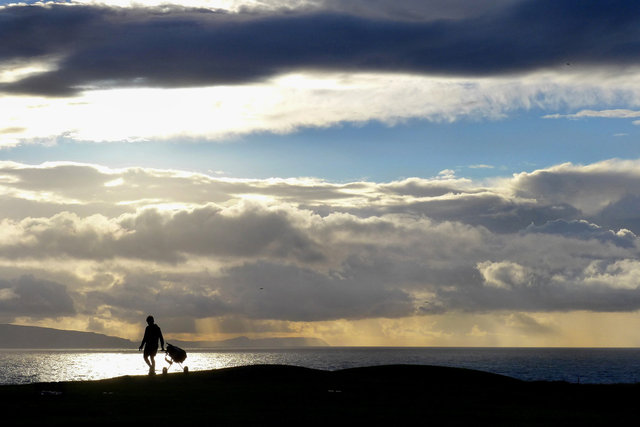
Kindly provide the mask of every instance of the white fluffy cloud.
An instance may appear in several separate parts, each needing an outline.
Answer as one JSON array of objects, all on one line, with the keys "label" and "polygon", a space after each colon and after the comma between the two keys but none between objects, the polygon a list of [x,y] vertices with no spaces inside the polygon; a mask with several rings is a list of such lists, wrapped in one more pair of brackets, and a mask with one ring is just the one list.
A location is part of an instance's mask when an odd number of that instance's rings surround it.
[{"label": "white fluffy cloud", "polygon": [[130,141],[185,138],[219,139],[261,131],[283,133],[309,126],[316,127],[332,126],[344,122],[364,122],[375,119],[390,125],[413,118],[447,122],[467,118],[499,119],[516,110],[538,108],[554,110],[560,108],[575,109],[599,103],[638,105],[640,73],[622,77],[607,75],[575,74],[570,80],[561,74],[544,72],[516,78],[449,78],[394,74],[331,73],[319,74],[300,73],[276,77],[268,81],[237,86],[221,86],[201,88],[149,89],[119,89],[88,91],[71,98],[14,97],[8,96],[0,97],[0,110],[11,112],[1,119],[0,145],[13,145],[23,141],[55,141],[61,137],[85,141]]}]

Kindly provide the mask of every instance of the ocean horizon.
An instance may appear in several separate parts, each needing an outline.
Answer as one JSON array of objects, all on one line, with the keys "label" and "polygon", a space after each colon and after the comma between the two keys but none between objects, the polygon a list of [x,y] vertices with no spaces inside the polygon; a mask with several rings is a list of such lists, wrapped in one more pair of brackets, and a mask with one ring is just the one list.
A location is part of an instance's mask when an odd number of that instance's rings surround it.
[{"label": "ocean horizon", "polygon": [[[289,365],[330,371],[367,366],[404,364],[415,365],[427,365],[464,368],[489,372],[527,381],[559,381],[590,384],[636,383],[640,380],[640,348],[554,348],[421,347],[305,347],[301,348],[254,349],[187,349],[188,356],[183,365],[194,371],[217,369],[247,365],[268,364]],[[148,370],[141,353],[134,349],[0,349],[0,385],[48,382],[97,380],[128,375],[145,375]],[[161,372],[163,367],[168,367],[170,372],[181,372],[181,367],[177,364],[169,365],[160,351],[156,359],[156,372]]]}]

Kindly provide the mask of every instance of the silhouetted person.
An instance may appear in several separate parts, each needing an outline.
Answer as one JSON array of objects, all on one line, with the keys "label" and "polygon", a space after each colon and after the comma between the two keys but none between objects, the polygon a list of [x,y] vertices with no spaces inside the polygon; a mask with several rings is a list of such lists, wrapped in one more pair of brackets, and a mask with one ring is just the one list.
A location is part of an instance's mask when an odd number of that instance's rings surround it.
[{"label": "silhouetted person", "polygon": [[150,375],[155,373],[155,358],[158,348],[158,340],[160,341],[161,349],[164,352],[164,340],[159,326],[155,324],[153,316],[149,315],[146,319],[148,325],[145,330],[144,336],[140,345],[139,350],[144,349],[143,357],[150,369],[149,371]]}]

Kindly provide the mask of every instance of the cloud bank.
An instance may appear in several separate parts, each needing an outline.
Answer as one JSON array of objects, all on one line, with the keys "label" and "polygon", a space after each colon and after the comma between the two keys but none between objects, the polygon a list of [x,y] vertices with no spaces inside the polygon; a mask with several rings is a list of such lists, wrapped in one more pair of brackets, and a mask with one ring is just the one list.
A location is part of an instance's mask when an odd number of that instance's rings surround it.
[{"label": "cloud bank", "polygon": [[6,5],[0,11],[0,110],[10,112],[0,120],[0,146],[9,146],[29,142],[51,142],[70,138],[79,141],[218,140],[255,132],[291,132],[301,128],[333,126],[343,122],[381,121],[391,125],[413,118],[450,122],[464,118],[499,119],[519,110],[542,109],[549,112],[545,117],[632,117],[638,106],[638,6],[631,2],[559,1],[441,2],[366,2],[355,1],[210,2],[169,5],[89,2]]},{"label": "cloud bank", "polygon": [[36,166],[5,162],[0,165],[1,216],[0,229],[0,313],[6,318],[49,318],[79,314],[103,321],[137,322],[146,311],[178,322],[186,333],[199,318],[242,319],[257,322],[312,322],[401,318],[448,313],[537,312],[632,312],[640,308],[638,246],[639,218],[635,210],[621,209],[640,200],[640,169],[637,161],[611,161],[584,166],[564,164],[484,185],[452,176],[381,183],[367,182],[335,183],[306,179],[272,180],[233,180],[173,171],[142,169],[113,170],[90,165],[53,163]]}]

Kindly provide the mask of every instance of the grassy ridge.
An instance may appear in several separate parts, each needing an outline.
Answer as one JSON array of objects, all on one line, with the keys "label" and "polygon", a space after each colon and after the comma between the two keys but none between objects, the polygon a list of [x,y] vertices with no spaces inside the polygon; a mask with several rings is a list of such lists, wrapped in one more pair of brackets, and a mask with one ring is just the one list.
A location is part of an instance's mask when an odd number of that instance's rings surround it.
[{"label": "grassy ridge", "polygon": [[223,425],[348,425],[367,423],[373,425],[405,425],[410,422],[425,425],[611,425],[638,420],[636,407],[640,394],[640,385],[582,385],[557,382],[525,382],[502,376],[476,371],[452,368],[401,365],[350,369],[330,372],[290,366],[263,365],[154,376],[128,376],[98,381],[49,383],[8,386],[0,386],[0,401],[13,425],[45,424],[50,425],[111,425],[123,422],[146,422],[188,426],[192,423]]}]

